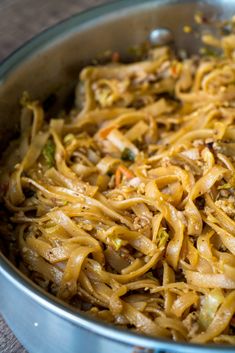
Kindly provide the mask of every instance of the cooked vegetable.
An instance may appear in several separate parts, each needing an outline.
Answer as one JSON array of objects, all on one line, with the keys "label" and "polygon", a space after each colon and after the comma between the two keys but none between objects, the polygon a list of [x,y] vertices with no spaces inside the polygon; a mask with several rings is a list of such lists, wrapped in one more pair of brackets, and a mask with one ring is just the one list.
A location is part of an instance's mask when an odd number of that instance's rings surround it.
[{"label": "cooked vegetable", "polygon": [[[27,96],[23,98],[23,109],[21,119],[21,136],[5,154],[0,172],[2,203],[9,218],[1,226],[12,260],[17,253],[17,263],[28,272],[30,278],[47,290],[68,303],[89,304],[92,315],[148,335],[198,343],[219,343],[234,344],[235,290],[235,60],[235,34],[217,39],[205,35],[204,40],[210,46],[216,45],[216,51],[223,50],[223,55],[176,58],[170,48],[161,47],[145,50],[146,60],[122,65],[118,53],[105,53],[113,61],[109,64],[87,67],[82,70],[76,92],[76,114],[72,110],[65,119],[60,115],[52,117],[47,110],[45,122],[43,105]],[[203,16],[196,14],[195,21],[204,22]],[[5,223],[12,224],[11,232]]]},{"label": "cooked vegetable", "polygon": [[158,248],[165,247],[167,242],[169,238],[169,235],[164,228],[160,228],[158,233],[156,241]]},{"label": "cooked vegetable", "polygon": [[50,167],[54,166],[55,162],[55,145],[53,141],[49,139],[42,151],[42,153],[48,167]]},{"label": "cooked vegetable", "polygon": [[135,156],[132,151],[128,148],[125,148],[122,153],[121,155],[121,159],[124,161],[132,161],[132,163],[135,159]]},{"label": "cooked vegetable", "polygon": [[207,329],[211,322],[212,322],[217,310],[222,303],[224,299],[223,291],[219,288],[215,288],[209,292],[209,294],[204,296],[199,316],[199,321],[203,328],[203,329]]},{"label": "cooked vegetable", "polygon": [[122,176],[125,176],[126,179],[130,179],[134,177],[134,174],[123,165],[119,165],[119,167],[117,169],[115,174],[116,186],[120,186],[118,185],[122,182],[121,181]]}]

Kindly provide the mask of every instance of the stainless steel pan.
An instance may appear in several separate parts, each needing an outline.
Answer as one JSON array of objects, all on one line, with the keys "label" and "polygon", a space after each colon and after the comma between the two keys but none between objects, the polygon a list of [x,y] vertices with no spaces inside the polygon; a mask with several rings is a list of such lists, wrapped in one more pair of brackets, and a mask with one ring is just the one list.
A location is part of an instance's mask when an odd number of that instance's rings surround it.
[{"label": "stainless steel pan", "polygon": [[[210,0],[204,1],[182,0],[178,1],[174,0],[149,0],[145,1],[137,0],[121,0],[77,15],[39,35],[14,53],[0,65],[0,133],[2,145],[7,143],[17,129],[19,116],[18,100],[24,90],[29,91],[32,97],[44,99],[52,92],[56,93],[57,101],[62,104],[75,85],[79,70],[83,64],[108,49],[120,51],[124,55],[132,45],[140,43],[147,39],[152,31],[157,28],[167,28],[172,31],[176,47],[185,49],[191,52],[197,51],[200,44],[199,38],[187,35],[181,30],[184,25],[195,25],[193,19],[196,11],[202,11],[207,18],[229,18],[235,11],[235,1],[229,0]],[[235,352],[235,347],[215,346],[202,346],[166,341],[143,336],[96,321],[68,306],[40,289],[26,278],[1,254],[0,259],[0,309],[5,319],[16,335],[30,353],[71,353],[75,352],[98,353],[118,353],[195,352]]]}]

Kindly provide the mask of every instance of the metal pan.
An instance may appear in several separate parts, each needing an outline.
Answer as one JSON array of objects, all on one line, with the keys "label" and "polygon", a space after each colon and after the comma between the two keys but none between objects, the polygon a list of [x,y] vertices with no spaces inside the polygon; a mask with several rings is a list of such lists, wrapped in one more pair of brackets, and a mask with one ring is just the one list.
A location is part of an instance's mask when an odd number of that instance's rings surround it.
[{"label": "metal pan", "polygon": [[[149,0],[145,1],[137,0],[121,0],[88,11],[75,16],[37,36],[14,53],[0,65],[0,133],[2,145],[7,143],[17,129],[19,114],[18,101],[23,91],[28,90],[33,98],[44,99],[52,92],[56,93],[57,101],[62,104],[75,85],[79,70],[86,62],[108,49],[120,51],[124,55],[132,45],[140,43],[147,39],[155,28],[166,28],[172,31],[176,48],[183,48],[192,53],[198,50],[200,43],[199,37],[189,36],[182,31],[182,25],[194,25],[194,15],[196,11],[202,11],[209,19],[228,18],[235,12],[235,1],[225,0],[210,0],[204,1],[182,0]],[[150,353],[177,352],[184,353],[235,352],[235,347],[206,345],[202,346],[156,339],[140,335],[99,322],[80,313],[48,294],[32,283],[11,264],[4,255],[0,253],[0,309],[6,321],[27,350],[32,353],[71,353],[75,352],[98,353]]]}]

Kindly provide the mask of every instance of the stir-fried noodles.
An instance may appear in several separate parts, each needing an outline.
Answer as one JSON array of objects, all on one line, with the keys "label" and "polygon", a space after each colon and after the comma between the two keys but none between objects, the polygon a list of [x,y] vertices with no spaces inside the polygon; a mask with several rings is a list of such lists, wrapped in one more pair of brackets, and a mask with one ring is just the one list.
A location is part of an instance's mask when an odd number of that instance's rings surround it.
[{"label": "stir-fried noodles", "polygon": [[[76,91],[75,108],[67,114],[47,117],[40,103],[24,96],[21,122],[21,138],[13,144],[5,157],[6,169],[1,178],[4,203],[13,225],[13,230],[5,230],[4,236],[16,242],[18,267],[43,288],[76,307],[108,322],[149,335],[199,343],[211,342],[235,344],[235,112],[235,35],[221,38],[220,45],[223,49],[223,55],[215,57],[193,57],[179,61],[167,47],[150,50],[146,60],[129,64],[113,63],[101,66],[87,67],[81,72]],[[14,166],[9,174],[9,167],[13,162]]]}]

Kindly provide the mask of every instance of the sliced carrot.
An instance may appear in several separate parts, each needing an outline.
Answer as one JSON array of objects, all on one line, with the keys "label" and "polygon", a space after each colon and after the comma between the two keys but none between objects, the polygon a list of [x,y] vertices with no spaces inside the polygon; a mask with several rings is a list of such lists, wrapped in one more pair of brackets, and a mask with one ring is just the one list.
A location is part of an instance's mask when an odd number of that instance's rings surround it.
[{"label": "sliced carrot", "polygon": [[116,126],[110,126],[108,127],[103,129],[99,132],[99,136],[104,139],[105,139],[114,128],[116,128]]},{"label": "sliced carrot", "polygon": [[126,178],[130,179],[134,177],[134,174],[127,168],[123,165],[121,165],[117,168],[119,168],[122,174],[126,176]]},{"label": "sliced carrot", "polygon": [[115,175],[115,185],[118,186],[120,185],[121,181],[121,172],[119,168],[117,168]]},{"label": "sliced carrot", "polygon": [[128,179],[130,179],[134,177],[134,174],[123,165],[119,165],[119,166],[116,171],[115,176],[115,182],[116,186],[119,186],[121,182],[121,176],[123,175]]},{"label": "sliced carrot", "polygon": [[177,76],[177,69],[176,65],[173,65],[171,68],[172,76],[175,77]]},{"label": "sliced carrot", "polygon": [[174,61],[171,67],[171,74],[174,78],[178,78],[180,74],[181,70],[181,65],[180,63],[176,61],[175,63]]}]

